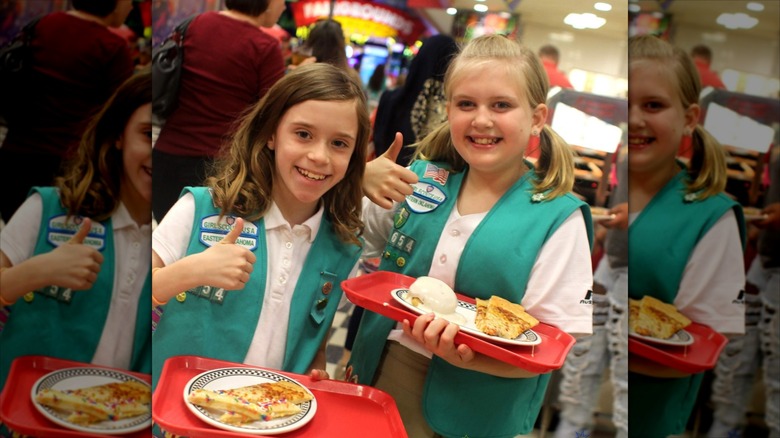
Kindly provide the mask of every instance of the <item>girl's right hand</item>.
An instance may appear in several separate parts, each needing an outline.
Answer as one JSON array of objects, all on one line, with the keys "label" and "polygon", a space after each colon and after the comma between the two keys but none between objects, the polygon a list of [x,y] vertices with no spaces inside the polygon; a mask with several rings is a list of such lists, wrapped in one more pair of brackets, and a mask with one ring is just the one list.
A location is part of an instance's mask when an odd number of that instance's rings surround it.
[{"label": "girl's right hand", "polygon": [[95,249],[83,244],[91,228],[91,219],[85,218],[76,234],[66,243],[58,247],[52,251],[41,256],[46,262],[42,265],[47,267],[48,274],[46,283],[75,290],[87,290],[91,288],[96,279],[103,261],[103,255]]},{"label": "girl's right hand", "polygon": [[390,210],[393,206],[393,202],[403,202],[405,197],[413,193],[411,185],[418,182],[418,177],[414,172],[396,163],[397,157],[403,146],[403,137],[401,133],[396,133],[395,140],[384,154],[367,163],[362,183],[363,193],[373,202],[381,207]]},{"label": "girl's right hand", "polygon": [[236,243],[244,227],[243,219],[237,218],[234,228],[217,244],[199,254],[199,264],[203,270],[204,281],[201,283],[229,290],[239,290],[243,289],[252,272],[256,257],[252,252]]}]

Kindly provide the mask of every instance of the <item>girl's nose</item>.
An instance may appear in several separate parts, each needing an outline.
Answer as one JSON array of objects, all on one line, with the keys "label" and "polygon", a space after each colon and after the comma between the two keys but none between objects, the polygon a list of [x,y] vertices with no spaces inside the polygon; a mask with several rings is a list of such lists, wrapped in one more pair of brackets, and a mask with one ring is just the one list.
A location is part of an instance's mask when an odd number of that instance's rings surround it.
[{"label": "girl's nose", "polygon": [[308,152],[307,157],[311,160],[315,162],[322,163],[329,163],[329,145],[324,142],[316,142]]},{"label": "girl's nose", "polygon": [[476,112],[472,121],[472,126],[479,128],[489,128],[493,126],[492,113],[486,108],[477,108]]},{"label": "girl's nose", "polygon": [[636,105],[629,105],[628,112],[628,121],[629,129],[636,128],[640,128],[644,126],[644,120],[642,112]]}]

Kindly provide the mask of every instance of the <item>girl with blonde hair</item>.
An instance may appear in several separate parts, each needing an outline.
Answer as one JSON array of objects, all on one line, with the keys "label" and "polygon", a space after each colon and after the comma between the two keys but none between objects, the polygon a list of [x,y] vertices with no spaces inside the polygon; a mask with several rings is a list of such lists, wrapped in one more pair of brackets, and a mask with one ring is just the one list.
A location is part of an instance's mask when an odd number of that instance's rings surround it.
[{"label": "girl with blonde hair", "polygon": [[[413,186],[414,193],[388,211],[364,202],[366,256],[381,255],[380,269],[399,272],[412,277],[429,276],[441,279],[457,292],[484,300],[495,294],[522,305],[539,320],[575,335],[591,333],[592,305],[584,300],[593,282],[590,254],[591,223],[589,207],[570,193],[574,182],[572,151],[545,123],[548,110],[545,102],[548,86],[545,73],[535,54],[518,43],[497,34],[474,38],[451,63],[444,80],[448,121],[417,144],[416,159],[409,168],[419,180]],[[431,314],[400,324],[369,311],[363,317],[347,370],[348,379],[374,385],[395,397],[409,436],[509,437],[530,432],[539,413],[550,375],[531,372],[474,352],[466,345],[452,342],[459,327]],[[523,158],[528,148],[541,147],[541,157],[534,167]],[[397,151],[403,142],[399,133],[391,149]]]}]

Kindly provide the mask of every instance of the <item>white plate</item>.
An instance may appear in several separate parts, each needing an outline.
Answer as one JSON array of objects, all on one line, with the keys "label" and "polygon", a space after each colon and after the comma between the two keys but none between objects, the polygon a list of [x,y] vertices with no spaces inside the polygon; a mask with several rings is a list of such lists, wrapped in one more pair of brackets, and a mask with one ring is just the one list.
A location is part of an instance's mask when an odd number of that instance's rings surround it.
[{"label": "white plate", "polygon": [[31,390],[31,400],[36,409],[43,415],[53,422],[66,428],[82,432],[115,435],[126,434],[151,428],[151,408],[147,414],[115,421],[104,421],[88,425],[76,424],[66,421],[68,414],[43,405],[36,401],[36,395],[44,389],[71,390],[118,382],[133,381],[142,383],[148,386],[146,382],[131,375],[116,370],[101,368],[80,367],[56,370],[45,375],[36,381]]},{"label": "white plate", "polygon": [[224,423],[218,420],[225,411],[213,409],[209,409],[187,402],[188,396],[192,391],[199,389],[215,390],[231,389],[258,384],[285,381],[295,383],[308,392],[313,396],[307,388],[295,380],[277,373],[260,369],[235,367],[237,368],[221,368],[204,372],[192,378],[184,387],[183,396],[185,404],[194,414],[207,423],[222,429],[235,432],[260,435],[272,435],[284,433],[298,429],[311,421],[317,411],[317,403],[316,399],[300,404],[301,412],[293,416],[285,417],[267,421],[256,421],[240,425],[233,425]]},{"label": "white plate", "polygon": [[[496,336],[488,335],[479,330],[475,325],[476,309],[476,305],[459,300],[456,312],[459,317],[458,320],[454,320],[444,315],[436,315],[446,319],[460,326],[462,331],[493,342],[515,345],[528,346],[538,345],[542,342],[541,338],[537,333],[530,329],[521,334],[516,339],[508,339]],[[431,313],[426,309],[417,308],[410,302],[405,299],[408,289],[393,289],[390,294],[395,300],[410,310],[418,314]]]},{"label": "white plate", "polygon": [[668,339],[661,339],[642,335],[632,331],[629,331],[629,336],[646,341],[644,342],[673,346],[684,346],[691,345],[694,341],[693,335],[683,329],[674,334]]}]

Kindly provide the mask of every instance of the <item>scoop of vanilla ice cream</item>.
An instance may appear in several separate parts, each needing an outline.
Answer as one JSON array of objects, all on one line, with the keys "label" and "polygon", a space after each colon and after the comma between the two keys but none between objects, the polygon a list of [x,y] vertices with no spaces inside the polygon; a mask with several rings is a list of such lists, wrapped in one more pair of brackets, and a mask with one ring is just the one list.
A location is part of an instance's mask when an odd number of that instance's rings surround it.
[{"label": "scoop of vanilla ice cream", "polygon": [[450,314],[455,313],[458,303],[457,297],[454,292],[447,284],[442,281],[432,277],[423,276],[418,278],[409,288],[409,298],[415,297],[419,298],[424,306],[434,312],[444,314]]}]

